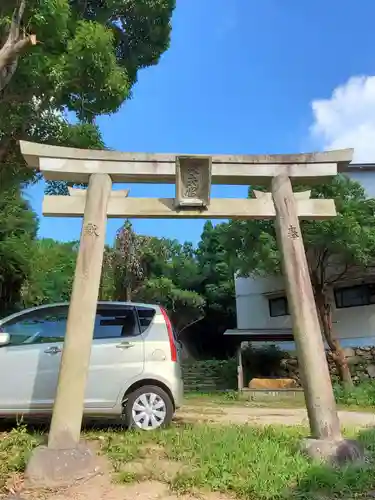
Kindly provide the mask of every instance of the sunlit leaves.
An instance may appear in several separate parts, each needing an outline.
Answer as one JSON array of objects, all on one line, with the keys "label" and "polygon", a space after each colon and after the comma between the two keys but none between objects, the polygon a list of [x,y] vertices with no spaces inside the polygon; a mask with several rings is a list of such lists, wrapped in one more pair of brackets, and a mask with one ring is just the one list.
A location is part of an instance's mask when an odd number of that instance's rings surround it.
[{"label": "sunlit leaves", "polygon": [[[348,266],[348,270],[354,267],[363,268],[374,264],[375,258],[375,228],[374,224],[375,210],[375,200],[366,198],[365,191],[359,183],[342,176],[337,176],[330,182],[313,187],[311,197],[316,198],[334,198],[338,214],[332,220],[303,222],[301,225],[310,268],[325,284],[333,282]],[[280,271],[280,256],[277,246],[273,221],[232,221],[223,227],[224,238],[226,247],[241,274],[272,274]]]},{"label": "sunlit leaves", "polygon": [[[97,148],[99,134],[77,134],[75,130],[67,132],[69,125],[61,113],[66,110],[74,112],[79,120],[94,125],[96,116],[116,112],[123,102],[131,96],[131,88],[136,80],[138,69],[156,63],[163,52],[168,48],[171,28],[170,20],[176,0],[143,0],[139,1],[121,0],[28,0],[23,22],[25,33],[35,33],[38,44],[26,50],[19,59],[17,70],[5,90],[0,96],[0,183],[2,188],[13,180],[15,184],[35,178],[32,171],[25,168],[17,143],[19,139],[86,148]],[[5,39],[15,4],[14,0],[2,0],[0,7],[0,41]]]}]

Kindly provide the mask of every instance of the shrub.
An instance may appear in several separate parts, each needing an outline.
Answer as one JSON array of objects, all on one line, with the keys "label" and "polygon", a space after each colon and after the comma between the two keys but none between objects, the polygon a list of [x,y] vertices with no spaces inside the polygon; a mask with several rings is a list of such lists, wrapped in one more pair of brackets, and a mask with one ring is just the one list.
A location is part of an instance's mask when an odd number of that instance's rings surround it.
[{"label": "shrub", "polygon": [[334,390],[337,403],[349,406],[375,407],[375,382],[369,382],[364,382],[353,388],[349,390],[338,384],[334,386]]},{"label": "shrub", "polygon": [[234,357],[226,360],[205,360],[189,362],[185,361],[182,365],[182,370],[185,388],[186,391],[190,391],[209,392],[217,390],[228,390],[237,388],[237,361]]}]

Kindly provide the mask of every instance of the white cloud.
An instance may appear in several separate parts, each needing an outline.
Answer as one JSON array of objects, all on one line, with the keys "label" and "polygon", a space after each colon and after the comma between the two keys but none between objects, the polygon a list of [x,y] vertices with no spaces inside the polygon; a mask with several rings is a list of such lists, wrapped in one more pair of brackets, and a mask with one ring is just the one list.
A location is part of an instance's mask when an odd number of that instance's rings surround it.
[{"label": "white cloud", "polygon": [[330,98],[312,101],[312,107],[314,120],[310,130],[313,137],[318,139],[325,149],[355,148],[354,162],[375,162],[375,76],[351,77],[345,84],[335,88]]}]

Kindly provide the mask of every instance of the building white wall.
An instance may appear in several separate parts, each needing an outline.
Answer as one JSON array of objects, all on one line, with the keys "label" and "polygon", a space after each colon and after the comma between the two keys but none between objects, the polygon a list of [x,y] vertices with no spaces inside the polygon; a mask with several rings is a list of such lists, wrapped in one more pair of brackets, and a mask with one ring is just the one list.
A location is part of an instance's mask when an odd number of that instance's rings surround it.
[{"label": "building white wall", "polygon": [[361,183],[365,190],[368,197],[375,197],[375,171],[364,172],[363,170],[359,170],[359,171],[354,173],[350,172],[351,173],[345,174],[351,179]]},{"label": "building white wall", "polygon": [[291,323],[290,316],[271,317],[269,310],[269,299],[263,294],[284,290],[284,282],[282,277],[277,277],[273,276],[263,278],[259,277],[253,278],[236,278],[235,283],[237,318],[237,329],[258,329],[291,328]]},{"label": "building white wall", "polygon": [[[283,278],[274,276],[265,278],[236,278],[235,282],[237,315],[237,328],[243,330],[261,329],[288,328],[292,327],[290,316],[285,316],[271,317],[269,309],[269,298],[265,294],[284,290]],[[343,308],[337,309],[332,296],[332,308],[335,334],[341,339],[350,340],[358,339],[360,345],[367,339],[373,337],[375,342],[375,305]]]}]

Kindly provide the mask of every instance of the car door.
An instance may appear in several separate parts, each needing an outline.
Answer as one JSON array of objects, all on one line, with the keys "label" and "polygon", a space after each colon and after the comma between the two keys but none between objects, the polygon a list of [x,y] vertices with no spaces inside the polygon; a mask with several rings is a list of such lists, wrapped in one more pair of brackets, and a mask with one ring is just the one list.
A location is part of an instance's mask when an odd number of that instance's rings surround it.
[{"label": "car door", "polygon": [[85,395],[85,409],[102,408],[113,408],[116,404],[117,400],[127,381],[131,381],[137,379],[144,369],[144,343],[135,309],[130,305],[110,304],[99,304],[95,322],[94,333],[88,378]]},{"label": "car door", "polygon": [[67,306],[48,306],[25,311],[1,321],[0,328],[10,334],[10,344],[0,347],[0,414],[14,411],[21,412],[37,411],[42,413],[52,408],[56,390],[63,342],[66,327],[67,313]]}]

